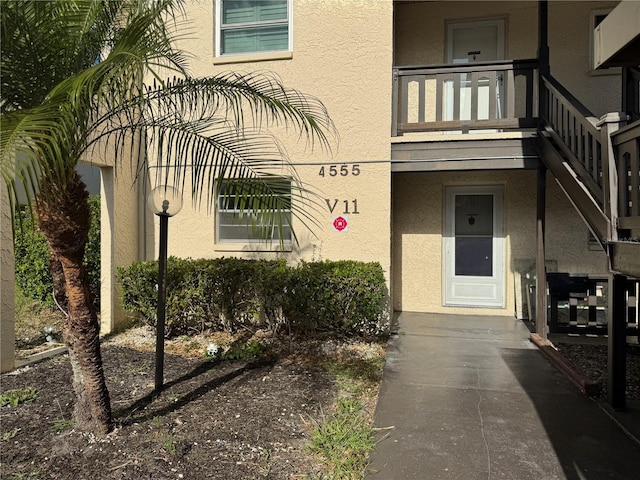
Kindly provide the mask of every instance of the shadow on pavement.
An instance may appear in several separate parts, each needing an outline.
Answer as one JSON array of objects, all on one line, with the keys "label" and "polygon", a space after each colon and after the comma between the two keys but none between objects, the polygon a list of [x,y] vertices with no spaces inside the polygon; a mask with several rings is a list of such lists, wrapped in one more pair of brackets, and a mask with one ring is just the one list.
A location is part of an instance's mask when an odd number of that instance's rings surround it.
[{"label": "shadow on pavement", "polygon": [[[538,350],[509,349],[501,349],[500,353],[505,363],[513,373],[528,396],[535,409],[568,480],[637,479],[640,474],[639,466],[640,447],[621,430],[599,407],[596,401],[582,394],[574,386],[565,386],[554,393],[540,392],[538,375],[531,368],[540,362],[541,354]],[[553,372],[544,372],[545,375],[560,374]]]}]

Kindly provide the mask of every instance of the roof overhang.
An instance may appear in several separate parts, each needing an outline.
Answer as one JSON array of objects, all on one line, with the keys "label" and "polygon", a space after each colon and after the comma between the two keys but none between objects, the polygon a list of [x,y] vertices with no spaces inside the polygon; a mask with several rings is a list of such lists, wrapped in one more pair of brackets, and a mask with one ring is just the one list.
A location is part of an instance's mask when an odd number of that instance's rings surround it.
[{"label": "roof overhang", "polygon": [[640,3],[636,0],[622,0],[607,16],[593,32],[594,38],[594,65],[596,69],[618,66],[640,66]]}]

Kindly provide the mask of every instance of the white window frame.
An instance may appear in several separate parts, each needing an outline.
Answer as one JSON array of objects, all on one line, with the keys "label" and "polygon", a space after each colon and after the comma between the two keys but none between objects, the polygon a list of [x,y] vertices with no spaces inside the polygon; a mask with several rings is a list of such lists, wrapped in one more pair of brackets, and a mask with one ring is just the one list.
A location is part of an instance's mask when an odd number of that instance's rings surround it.
[{"label": "white window frame", "polygon": [[[221,59],[228,58],[258,56],[268,56],[279,57],[286,53],[285,58],[290,58],[290,54],[293,49],[293,0],[286,0],[287,4],[287,18],[286,22],[288,27],[288,45],[287,50],[263,51],[224,54],[221,52],[222,40],[222,32],[223,28],[222,21],[222,6],[224,0],[216,0],[215,5],[215,56]],[[241,28],[242,26],[261,25],[265,26],[276,25],[280,25],[286,23],[282,20],[277,22],[254,22],[247,24],[241,24],[235,28]]]},{"label": "white window frame", "polygon": [[[252,244],[280,242],[277,232],[278,226],[273,224],[271,234],[266,237],[252,236],[251,232],[253,227],[250,220],[256,218],[257,214],[237,208],[222,208],[221,201],[225,197],[222,191],[227,182],[234,180],[232,179],[227,179],[221,181],[221,187],[216,194],[215,221],[215,234],[216,244],[225,245]],[[246,227],[246,237],[240,238],[221,238],[221,227]],[[288,237],[282,239],[282,245],[289,247],[292,243],[293,235],[291,226],[292,220],[292,208],[282,213],[289,216],[288,223],[283,223],[282,228],[289,233]],[[234,218],[231,223],[223,223],[222,216],[225,214],[232,214]],[[257,229],[264,228],[261,224],[256,223],[255,228]],[[291,179],[282,178],[282,182],[288,180],[291,187]],[[290,202],[294,201],[293,200],[291,193]],[[246,217],[245,221],[241,217]]]}]

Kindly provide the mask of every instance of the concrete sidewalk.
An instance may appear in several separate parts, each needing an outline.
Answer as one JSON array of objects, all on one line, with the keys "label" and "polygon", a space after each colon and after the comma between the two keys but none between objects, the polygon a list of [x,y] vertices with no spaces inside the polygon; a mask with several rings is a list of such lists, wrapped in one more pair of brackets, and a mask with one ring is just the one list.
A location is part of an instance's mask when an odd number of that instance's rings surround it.
[{"label": "concrete sidewalk", "polygon": [[[379,442],[371,457],[368,478],[390,480],[403,479],[458,479],[462,480],[487,479],[541,480],[562,479],[591,480],[640,478],[640,446],[594,401],[585,396],[556,370],[528,340],[529,332],[522,322],[509,317],[459,316],[402,312],[396,333],[390,342],[375,418]],[[634,426],[640,418],[633,410],[623,419]]]}]

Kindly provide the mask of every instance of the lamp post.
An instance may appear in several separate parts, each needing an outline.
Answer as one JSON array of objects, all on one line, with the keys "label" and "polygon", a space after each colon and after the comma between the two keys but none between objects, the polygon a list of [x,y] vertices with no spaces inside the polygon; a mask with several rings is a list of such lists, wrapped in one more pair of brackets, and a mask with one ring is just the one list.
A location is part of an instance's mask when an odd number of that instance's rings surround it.
[{"label": "lamp post", "polygon": [[163,386],[164,348],[164,337],[166,310],[167,247],[168,239],[168,218],[175,215],[182,209],[182,195],[176,188],[167,186],[158,186],[149,193],[147,201],[149,206],[154,213],[159,216],[160,232],[159,244],[158,277],[157,317],[156,330],[155,386],[155,391],[160,392]]}]

